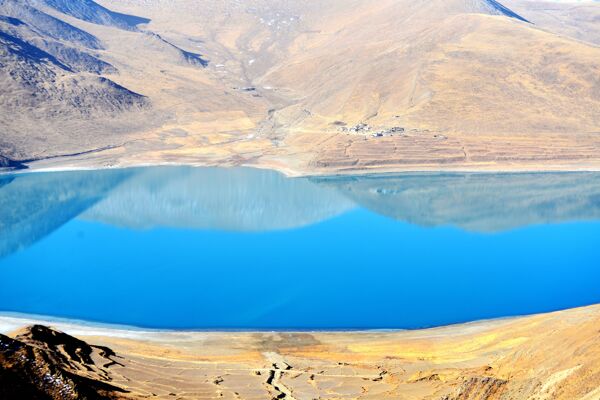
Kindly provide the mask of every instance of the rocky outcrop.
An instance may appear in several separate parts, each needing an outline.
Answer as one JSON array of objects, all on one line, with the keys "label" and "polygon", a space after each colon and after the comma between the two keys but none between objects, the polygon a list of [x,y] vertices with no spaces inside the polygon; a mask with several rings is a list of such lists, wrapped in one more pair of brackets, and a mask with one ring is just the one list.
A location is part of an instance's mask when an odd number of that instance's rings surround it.
[{"label": "rocky outcrop", "polygon": [[[24,330],[14,338],[0,335],[0,399],[29,399],[34,400],[121,399],[126,398],[127,391],[112,384],[107,369],[120,361],[113,351],[106,347],[94,346],[66,334],[41,325],[34,325]],[[96,360],[101,360],[101,364],[97,364]]]},{"label": "rocky outcrop", "polygon": [[476,376],[468,379],[460,386],[454,395],[445,396],[442,400],[493,400],[500,399],[503,390],[508,381],[491,377],[482,377]]}]

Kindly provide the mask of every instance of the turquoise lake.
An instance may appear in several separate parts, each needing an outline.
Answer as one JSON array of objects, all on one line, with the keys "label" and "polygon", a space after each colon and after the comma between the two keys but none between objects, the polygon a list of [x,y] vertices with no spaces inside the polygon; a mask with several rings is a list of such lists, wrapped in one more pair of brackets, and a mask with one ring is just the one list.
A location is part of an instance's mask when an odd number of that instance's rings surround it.
[{"label": "turquoise lake", "polygon": [[409,174],[291,179],[272,171],[243,168],[232,169],[165,167],[156,168],[0,175],[0,313],[21,313],[160,329],[375,329],[418,328],[550,311],[600,303],[600,173],[495,174]]}]

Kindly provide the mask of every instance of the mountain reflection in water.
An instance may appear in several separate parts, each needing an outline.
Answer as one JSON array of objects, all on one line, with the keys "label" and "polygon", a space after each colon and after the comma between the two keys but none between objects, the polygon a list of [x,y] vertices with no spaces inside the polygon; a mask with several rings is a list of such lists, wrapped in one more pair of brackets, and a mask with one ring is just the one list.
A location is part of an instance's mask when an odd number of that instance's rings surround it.
[{"label": "mountain reflection in water", "polygon": [[414,328],[557,310],[600,302],[600,173],[521,174],[408,174],[365,176],[290,178],[264,169],[164,168],[22,174],[0,177],[0,313],[5,311],[168,329],[296,329]]},{"label": "mountain reflection in water", "polygon": [[43,173],[0,176],[0,257],[33,244],[73,218],[81,218],[134,229],[161,227],[239,231],[265,231],[291,229],[318,223],[356,208],[364,208],[393,219],[423,226],[453,226],[474,232],[496,232],[534,224],[550,224],[571,221],[600,220],[600,173],[446,174],[411,174],[297,178],[287,178],[274,171],[245,168],[223,169],[219,168],[155,167],[150,168]]}]

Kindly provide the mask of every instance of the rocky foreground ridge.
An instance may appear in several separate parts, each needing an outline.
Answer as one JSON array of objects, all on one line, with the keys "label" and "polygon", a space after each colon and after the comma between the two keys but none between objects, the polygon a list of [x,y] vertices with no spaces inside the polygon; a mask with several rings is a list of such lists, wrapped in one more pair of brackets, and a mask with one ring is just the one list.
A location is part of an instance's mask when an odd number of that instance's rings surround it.
[{"label": "rocky foreground ridge", "polygon": [[600,396],[600,305],[548,314],[415,331],[375,332],[183,332],[135,331],[61,323],[60,329],[75,333],[85,341],[41,325],[42,321],[0,317],[0,330],[6,332],[24,324],[36,324],[9,336],[0,335],[0,399],[225,399],[284,399],[288,400],[321,399],[493,400],[597,400]]},{"label": "rocky foreground ridge", "polygon": [[28,399],[35,400],[58,399],[62,400],[71,399],[120,399],[127,391],[110,383],[109,367],[119,362],[113,351],[106,347],[94,346],[66,334],[41,325],[34,325],[22,330],[12,338],[4,335],[0,335],[0,399]]}]

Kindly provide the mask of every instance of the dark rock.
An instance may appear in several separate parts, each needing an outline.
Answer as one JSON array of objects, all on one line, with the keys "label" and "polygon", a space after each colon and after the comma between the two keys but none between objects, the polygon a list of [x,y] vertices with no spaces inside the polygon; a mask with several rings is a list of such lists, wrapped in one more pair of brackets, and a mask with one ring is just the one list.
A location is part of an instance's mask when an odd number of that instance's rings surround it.
[{"label": "dark rock", "polygon": [[10,159],[1,155],[0,156],[0,169],[23,169],[27,168],[26,166],[16,161]]},{"label": "dark rock", "polygon": [[443,397],[442,400],[494,400],[499,399],[508,381],[492,377],[485,377],[475,376],[465,380],[461,386],[457,390],[455,394]]},{"label": "dark rock", "polygon": [[35,325],[26,329],[14,339],[0,334],[0,399],[65,400],[125,399],[127,391],[110,383],[110,378],[106,369],[95,364],[92,358],[92,353],[98,353],[98,357],[113,362],[114,353],[109,349],[90,345],[69,335],[41,325]]}]

